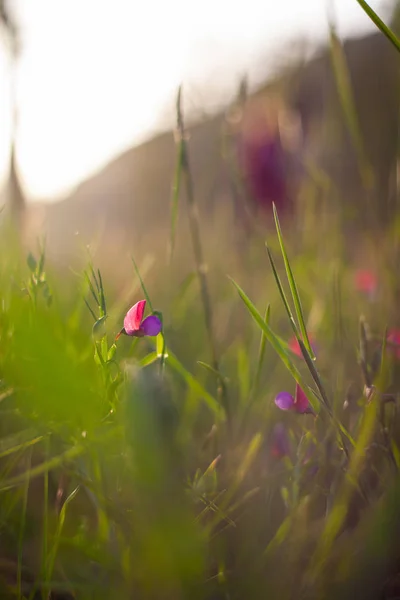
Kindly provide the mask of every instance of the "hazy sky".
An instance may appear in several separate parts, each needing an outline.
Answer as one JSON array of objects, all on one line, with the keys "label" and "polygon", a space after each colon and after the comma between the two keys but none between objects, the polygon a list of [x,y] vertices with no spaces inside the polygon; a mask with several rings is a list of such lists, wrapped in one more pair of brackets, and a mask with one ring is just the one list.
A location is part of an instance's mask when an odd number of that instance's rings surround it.
[{"label": "hazy sky", "polygon": [[[172,119],[171,100],[180,82],[185,84],[187,100],[194,106],[210,108],[217,99],[234,93],[239,75],[247,71],[253,79],[261,64],[266,73],[273,69],[274,58],[290,47],[286,42],[299,34],[322,40],[326,34],[326,2],[322,0],[126,0],[15,0],[22,30],[23,51],[18,73],[18,97],[20,116],[18,139],[18,160],[23,182],[31,198],[49,199],[64,194],[81,180],[105,164],[109,159],[149,134],[163,119]],[[0,176],[4,176],[7,161],[10,108],[9,104],[6,55],[0,45]],[[340,34],[345,35],[374,29],[355,0],[335,0],[335,9]],[[382,2],[371,0],[369,4],[382,13]]]}]

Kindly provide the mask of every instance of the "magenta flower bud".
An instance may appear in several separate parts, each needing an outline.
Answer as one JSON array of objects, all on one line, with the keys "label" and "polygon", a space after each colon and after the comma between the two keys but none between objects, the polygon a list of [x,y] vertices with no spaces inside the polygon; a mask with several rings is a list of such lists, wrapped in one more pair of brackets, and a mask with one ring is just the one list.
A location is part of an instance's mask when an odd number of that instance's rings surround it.
[{"label": "magenta flower bud", "polygon": [[134,305],[127,313],[124,319],[124,326],[116,337],[116,341],[123,333],[125,335],[138,337],[151,336],[156,336],[162,331],[162,324],[160,319],[155,315],[151,315],[143,319],[144,312],[146,304],[146,300],[141,300]]},{"label": "magenta flower bud", "polygon": [[282,410],[291,411],[296,412],[300,414],[315,414],[310,404],[306,395],[299,385],[296,382],[296,387],[295,398],[290,393],[286,392],[281,392],[276,396],[275,400],[275,404]]},{"label": "magenta flower bud", "polygon": [[364,294],[371,300],[375,299],[378,288],[378,280],[376,275],[373,271],[369,270],[363,270],[361,269],[355,272],[354,279],[354,283],[356,290]]}]

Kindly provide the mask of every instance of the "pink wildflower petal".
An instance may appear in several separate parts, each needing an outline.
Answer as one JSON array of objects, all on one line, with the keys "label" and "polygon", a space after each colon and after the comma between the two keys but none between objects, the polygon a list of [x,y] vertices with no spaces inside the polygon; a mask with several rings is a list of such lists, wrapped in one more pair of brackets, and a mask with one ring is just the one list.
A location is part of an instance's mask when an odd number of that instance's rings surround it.
[{"label": "pink wildflower petal", "polygon": [[311,414],[315,414],[313,409],[310,404],[306,395],[300,386],[297,383],[296,386],[295,401],[294,410],[297,412],[302,414],[307,413]]},{"label": "pink wildflower petal", "polygon": [[290,393],[286,392],[281,392],[276,396],[275,400],[275,404],[282,410],[293,410],[295,402],[294,398],[293,397]]},{"label": "pink wildflower petal", "polygon": [[150,336],[156,336],[160,333],[162,328],[162,324],[159,318],[154,315],[150,315],[143,321],[141,325],[141,329],[145,335]]},{"label": "pink wildflower petal", "polygon": [[299,343],[298,342],[296,337],[294,335],[289,342],[289,349],[297,356],[302,357],[302,354]]},{"label": "pink wildflower petal", "polygon": [[131,336],[135,334],[140,328],[146,304],[146,300],[142,300],[135,304],[127,313],[124,319],[124,328],[127,334]]},{"label": "pink wildflower petal", "polygon": [[355,280],[355,285],[358,291],[363,292],[369,294],[374,294],[377,288],[378,283],[377,278],[374,272],[369,270],[359,270],[355,273],[354,282]]},{"label": "pink wildflower petal", "polygon": [[[296,337],[294,335],[290,340],[288,344],[290,350],[297,356],[301,358],[303,358],[303,353],[302,355],[301,349]],[[308,334],[309,339],[311,347],[314,353],[315,355],[316,353],[316,346],[314,338],[311,334]]]},{"label": "pink wildflower petal", "polygon": [[387,346],[387,351],[398,359],[400,359],[400,330],[396,329],[388,331],[387,340],[389,343]]}]

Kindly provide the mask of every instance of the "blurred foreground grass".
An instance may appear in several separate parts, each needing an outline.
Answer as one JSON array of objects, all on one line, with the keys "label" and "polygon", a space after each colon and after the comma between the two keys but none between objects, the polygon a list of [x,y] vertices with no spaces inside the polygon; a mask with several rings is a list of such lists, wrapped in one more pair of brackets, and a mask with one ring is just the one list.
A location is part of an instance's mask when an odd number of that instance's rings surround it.
[{"label": "blurred foreground grass", "polygon": [[[256,236],[241,248],[215,239],[219,252],[214,252],[211,231],[205,249],[213,314],[213,331],[219,372],[210,365],[211,357],[195,273],[182,274],[179,248],[170,265],[156,263],[145,276],[146,293],[142,290],[133,264],[125,279],[137,287],[126,296],[109,287],[90,262],[84,274],[59,277],[52,267],[46,276],[44,255],[39,248],[26,257],[11,249],[8,235],[3,235],[0,264],[0,399],[0,580],[2,598],[210,598],[376,598],[391,586],[400,568],[399,480],[400,434],[398,417],[399,351],[396,347],[398,259],[396,227],[378,240],[362,234],[345,245],[333,220],[316,228],[313,215],[302,212],[294,225],[282,224],[284,241],[299,293],[306,326],[316,351],[319,382],[330,405],[327,412],[306,361],[287,348],[293,332],[268,261],[263,236]],[[115,338],[128,308],[148,293],[154,310],[163,310],[164,334],[155,338]],[[280,411],[273,401],[278,391],[294,392],[295,382],[286,366],[297,372],[319,415]],[[269,248],[288,299],[291,295],[275,229],[270,226],[267,236]],[[262,321],[268,304],[268,328],[261,331],[247,310],[257,307]],[[245,306],[227,275],[231,276],[249,298]],[[360,269],[367,270],[367,286],[359,282]],[[384,348],[385,329],[392,331]]]}]

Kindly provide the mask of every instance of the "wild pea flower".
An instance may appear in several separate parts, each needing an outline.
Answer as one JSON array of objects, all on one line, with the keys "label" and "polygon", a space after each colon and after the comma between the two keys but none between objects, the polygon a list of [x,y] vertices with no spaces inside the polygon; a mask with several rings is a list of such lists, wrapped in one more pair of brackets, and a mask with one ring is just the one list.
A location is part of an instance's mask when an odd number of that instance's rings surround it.
[{"label": "wild pea flower", "polygon": [[275,405],[282,410],[289,411],[293,411],[302,414],[315,414],[304,392],[296,382],[296,387],[295,398],[290,393],[286,392],[281,392],[276,396],[275,401]]},{"label": "wild pea flower", "polygon": [[[303,354],[302,354],[300,346],[296,337],[297,336],[293,336],[290,340],[288,346],[289,344],[289,349],[297,356],[301,358],[303,358]],[[309,334],[310,335],[308,335],[311,347],[314,353],[315,355],[316,353],[316,346],[315,341],[313,336]]]},{"label": "wild pea flower", "polygon": [[159,318],[155,315],[151,315],[143,319],[144,312],[146,304],[146,300],[141,300],[131,307],[125,316],[124,321],[124,326],[116,337],[116,341],[123,333],[125,335],[138,337],[151,336],[157,336],[160,332],[162,328],[162,324]]},{"label": "wild pea flower", "polygon": [[378,280],[376,274],[372,270],[360,269],[355,272],[354,278],[354,282],[356,290],[364,294],[371,300],[375,299],[378,287]]},{"label": "wild pea flower", "polygon": [[277,423],[274,427],[272,434],[271,454],[274,458],[279,459],[283,458],[286,456],[288,456],[290,451],[289,440],[285,426],[281,423]]},{"label": "wild pea flower", "polygon": [[395,356],[400,361],[400,329],[393,329],[388,332],[387,339],[388,344],[387,345],[387,351],[391,354]]}]

